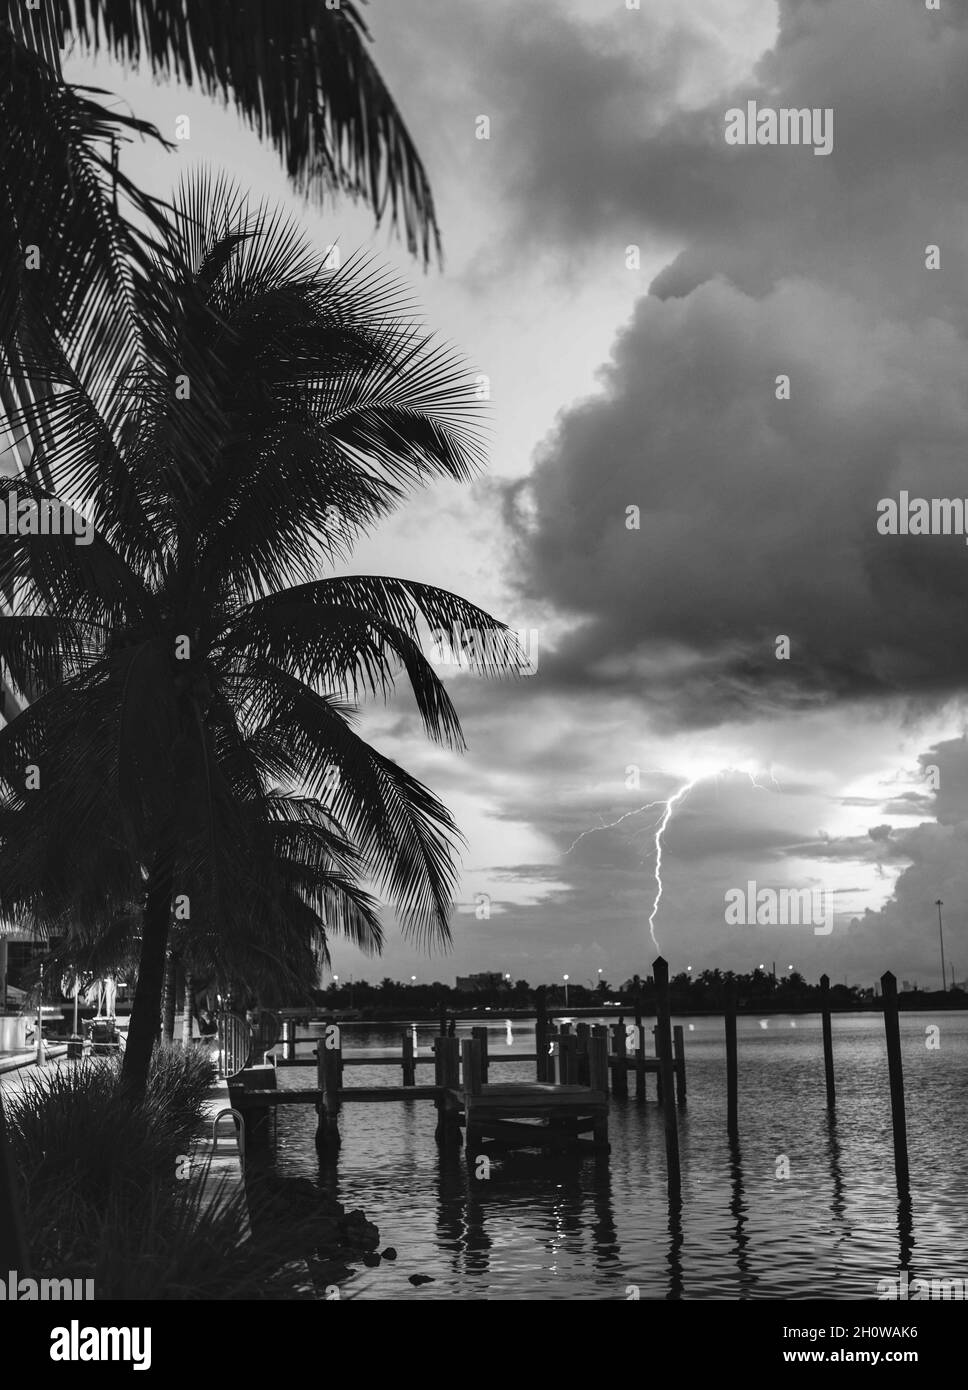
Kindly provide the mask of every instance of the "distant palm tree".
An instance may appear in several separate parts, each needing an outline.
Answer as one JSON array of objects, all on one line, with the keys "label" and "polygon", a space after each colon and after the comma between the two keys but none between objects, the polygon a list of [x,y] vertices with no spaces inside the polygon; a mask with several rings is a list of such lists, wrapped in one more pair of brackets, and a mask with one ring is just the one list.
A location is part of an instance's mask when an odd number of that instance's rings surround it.
[{"label": "distant palm tree", "polygon": [[200,177],[178,196],[169,245],[149,291],[167,303],[167,322],[146,314],[143,342],[112,390],[99,396],[64,369],[57,391],[37,394],[14,422],[54,441],[45,476],[31,469],[15,483],[22,500],[68,502],[97,526],[89,545],[75,535],[8,534],[0,539],[0,588],[16,597],[19,613],[0,622],[0,659],[33,702],[0,733],[0,906],[53,921],[72,903],[81,921],[106,927],[123,901],[141,898],[139,974],[125,1060],[128,1082],[143,1087],[157,1029],[172,909],[187,899],[193,931],[269,953],[289,933],[304,942],[328,926],[374,944],[376,923],[360,874],[385,888],[405,930],[425,939],[447,940],[457,829],[442,802],[352,729],[358,697],[389,692],[404,672],[427,734],[452,747],[464,744],[456,712],[421,643],[421,629],[484,633],[470,659],[486,674],[515,668],[520,659],[504,626],[453,593],[403,579],[319,574],[418,484],[437,476],[468,480],[481,458],[474,386],[455,357],[407,320],[395,285],[362,262],[329,272],[284,219],[249,207],[230,187]]}]

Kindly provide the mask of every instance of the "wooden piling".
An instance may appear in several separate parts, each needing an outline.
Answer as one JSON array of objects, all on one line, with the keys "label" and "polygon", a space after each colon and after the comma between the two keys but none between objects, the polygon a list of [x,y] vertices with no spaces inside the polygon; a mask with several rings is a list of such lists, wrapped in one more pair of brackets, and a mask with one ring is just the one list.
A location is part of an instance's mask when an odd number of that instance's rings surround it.
[{"label": "wooden piling", "polygon": [[674,1092],[674,1079],[671,1028],[671,1009],[669,993],[669,971],[668,962],[660,956],[653,962],[653,975],[656,991],[659,1056],[665,1101],[663,1107],[666,1147],[668,1189],[669,1199],[678,1199],[681,1189],[680,1162],[676,1108],[673,1102]]},{"label": "wooden piling", "polygon": [[546,987],[542,986],[537,989],[535,994],[536,1010],[535,1034],[536,1040],[536,1081],[541,1082],[547,1081],[548,1071],[548,1023],[546,1007]]},{"label": "wooden piling", "polygon": [[489,1068],[488,1033],[487,1026],[476,1026],[471,1029],[473,1037],[480,1044],[480,1059],[481,1079],[483,1084],[487,1084]]},{"label": "wooden piling", "polygon": [[[656,1073],[656,1093],[657,1104],[661,1106],[663,1103],[662,1080],[661,1070]],[[658,1059],[660,1055],[658,1035],[658,1027],[654,1026],[652,1030],[653,1044],[655,1055]]]},{"label": "wooden piling", "polygon": [[603,1039],[605,1047],[604,1051],[605,1059],[604,1082],[601,1088],[608,1094],[611,1088],[610,1079],[610,1069],[608,1063],[608,1039],[609,1035],[607,1025],[596,1024],[592,1026],[590,1044],[595,1039]]},{"label": "wooden piling", "polygon": [[738,1085],[737,1062],[736,1007],[736,988],[734,980],[727,980],[725,987],[725,1031],[727,1074],[727,1129],[730,1137],[738,1137]]},{"label": "wooden piling", "polygon": [[673,1045],[677,1103],[680,1108],[684,1108],[686,1101],[686,1073],[684,1049],[684,1030],[682,1025],[675,1025],[673,1029]]},{"label": "wooden piling", "polygon": [[414,1050],[412,1032],[406,1030],[402,1036],[402,1084],[406,1087],[416,1085],[416,1066],[414,1058]]},{"label": "wooden piling", "polygon": [[[434,1043],[435,1063],[435,1084],[456,1091],[459,1085],[459,1040],[455,1037],[448,1035],[437,1038]],[[456,1105],[449,1102],[447,1097],[438,1097],[435,1102],[437,1113],[436,1139],[443,1147],[460,1146],[460,1129]]]},{"label": "wooden piling", "polygon": [[338,1116],[340,1104],[341,1041],[339,1025],[327,1024],[317,1048],[317,1076],[320,1093],[316,1147],[320,1153],[336,1153],[341,1143],[338,1125]]},{"label": "wooden piling", "polygon": [[588,1085],[589,1065],[589,1044],[591,1033],[590,1025],[583,1021],[576,1024],[576,1046],[577,1066],[576,1079],[579,1084]]},{"label": "wooden piling", "polygon": [[472,1163],[477,1154],[482,1137],[479,1131],[472,1126],[467,1097],[480,1096],[482,1085],[481,1058],[481,1048],[479,1038],[468,1039],[461,1042],[461,1057],[463,1086],[465,1097],[465,1153],[468,1163]]},{"label": "wooden piling", "polygon": [[904,1196],[909,1191],[909,1176],[902,1065],[900,1041],[896,979],[892,972],[886,972],[881,978],[890,1085],[896,1180],[899,1193]]},{"label": "wooden piling", "polygon": [[831,1023],[829,996],[829,975],[823,974],[820,978],[822,1029],[827,1109],[832,1112],[835,1108],[835,1086],[833,1060]]},{"label": "wooden piling", "polygon": [[[636,1041],[634,1053],[636,1063],[635,1072],[635,1098],[642,1098],[645,1094],[645,1075],[644,1068],[641,1064],[644,1060],[644,1038],[642,996],[642,988],[639,984],[635,989],[633,997],[634,1011],[634,1019],[636,1030]],[[628,1051],[628,1038],[626,1046]]]},{"label": "wooden piling", "polygon": [[[603,1029],[601,1032],[593,1032],[588,1041],[588,1082],[592,1090],[608,1094],[608,1070],[607,1037]],[[609,1152],[608,1137],[607,1116],[607,1112],[596,1118],[593,1130],[593,1137],[599,1157]]]},{"label": "wooden piling", "polygon": [[463,1087],[467,1095],[481,1095],[482,1081],[481,1056],[480,1045],[478,1039],[463,1040],[461,1044],[461,1054]]},{"label": "wooden piling", "polygon": [[577,1038],[568,1032],[559,1036],[559,1055],[560,1063],[559,1084],[574,1085],[577,1081]]},{"label": "wooden piling", "polygon": [[616,1060],[616,1064],[612,1069],[612,1091],[616,1096],[627,1097],[628,1093],[628,1082],[626,1066],[626,1044],[625,1025],[621,1021],[612,1025],[612,1054]]}]

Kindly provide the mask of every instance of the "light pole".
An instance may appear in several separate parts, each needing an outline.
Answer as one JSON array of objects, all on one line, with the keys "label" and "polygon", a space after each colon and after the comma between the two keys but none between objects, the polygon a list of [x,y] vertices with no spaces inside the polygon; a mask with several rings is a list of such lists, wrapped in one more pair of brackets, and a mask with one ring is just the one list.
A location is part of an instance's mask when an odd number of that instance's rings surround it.
[{"label": "light pole", "polygon": [[939,931],[942,972],[942,991],[947,992],[947,977],[945,965],[943,942],[943,934],[942,915],[941,911],[943,904],[943,900],[939,899],[935,903],[938,909]]},{"label": "light pole", "polygon": [[567,1010],[568,1004],[568,982],[569,978],[568,974],[563,974],[564,986],[565,1006]]}]

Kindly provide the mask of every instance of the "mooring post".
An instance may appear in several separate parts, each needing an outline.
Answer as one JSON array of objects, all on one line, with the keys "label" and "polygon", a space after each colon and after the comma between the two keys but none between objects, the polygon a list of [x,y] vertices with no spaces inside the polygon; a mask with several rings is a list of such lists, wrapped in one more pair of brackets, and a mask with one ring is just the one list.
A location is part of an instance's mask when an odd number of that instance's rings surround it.
[{"label": "mooring post", "polygon": [[735,981],[731,979],[725,983],[725,1028],[727,1079],[727,1129],[730,1137],[738,1137],[738,1093],[736,1015],[736,988]]},{"label": "mooring post", "polygon": [[665,1131],[668,1183],[669,1198],[678,1198],[681,1186],[677,1115],[674,1101],[674,1081],[671,1027],[671,1009],[669,993],[669,963],[660,956],[653,963],[653,976],[656,990],[657,1022],[660,1066],[663,1083],[663,1111]]},{"label": "mooring post", "polygon": [[402,1038],[402,1083],[404,1087],[413,1087],[416,1083],[416,1066],[414,1058],[413,1034],[409,1031],[404,1031]]},{"label": "mooring post", "polygon": [[536,1041],[536,1082],[543,1082],[547,1080],[548,1070],[548,1023],[546,1005],[546,986],[539,986],[535,993],[536,1011],[535,1033]]},{"label": "mooring post", "polygon": [[823,974],[820,978],[822,1029],[827,1105],[829,1112],[835,1109],[835,1087],[832,1046],[832,1038],[829,995],[829,975]]},{"label": "mooring post", "polygon": [[615,1060],[615,1064],[612,1068],[612,1088],[613,1094],[619,1097],[626,1097],[628,1093],[628,1081],[626,1065],[626,1038],[624,1022],[620,1021],[612,1025],[612,1054]]},{"label": "mooring post", "polygon": [[340,1106],[339,1085],[341,1062],[341,1039],[339,1026],[335,1024],[326,1024],[323,1037],[317,1047],[317,1074],[320,1093],[316,1146],[319,1153],[334,1152],[339,1149],[341,1143],[338,1125],[338,1115]]},{"label": "mooring post", "polygon": [[576,1079],[579,1084],[589,1085],[589,1044],[591,1033],[590,1025],[582,1020],[576,1026],[577,1075]]},{"label": "mooring post", "polygon": [[636,1063],[635,1074],[635,1093],[637,1099],[645,1096],[644,1043],[643,1012],[642,1003],[642,989],[640,985],[636,987],[634,998],[634,1013],[636,1033],[635,1059]]},{"label": "mooring post", "polygon": [[460,1130],[456,1097],[452,1094],[459,1088],[459,1039],[448,1034],[435,1039],[435,1076],[436,1084],[447,1089],[448,1094],[438,1097],[436,1103],[438,1115],[435,1137],[442,1145],[460,1145]]},{"label": "mooring post", "polygon": [[892,972],[886,972],[881,978],[890,1085],[896,1178],[899,1194],[907,1194],[909,1187],[909,1177],[902,1065],[900,1041],[896,979]]},{"label": "mooring post", "polygon": [[486,1026],[474,1026],[472,1030],[472,1037],[478,1041],[480,1046],[480,1062],[482,1083],[487,1083],[489,1066],[488,1039],[488,1031]]},{"label": "mooring post", "polygon": [[[588,1077],[590,1089],[594,1092],[604,1093],[607,1097],[608,1079],[607,1036],[593,1033],[588,1040]],[[596,1114],[593,1127],[593,1139],[599,1155],[608,1153],[608,1127],[607,1105],[601,1113]]]},{"label": "mooring post", "polygon": [[560,1059],[558,1084],[572,1085],[576,1083],[577,1077],[577,1038],[568,1032],[559,1037],[559,1055]]},{"label": "mooring post", "polygon": [[[661,1106],[663,1102],[662,1083],[661,1070],[656,1073],[656,1094],[657,1104]],[[658,1036],[658,1027],[654,1025],[652,1029],[653,1045],[656,1058],[660,1058],[660,1050]]]},{"label": "mooring post", "polygon": [[442,1004],[440,1008],[439,1017],[439,1036],[444,1037],[447,1035],[447,1014],[446,1005]]},{"label": "mooring post", "polygon": [[602,1089],[608,1094],[611,1090],[608,1055],[608,1039],[609,1035],[607,1025],[597,1024],[592,1026],[590,1044],[595,1039],[604,1039],[604,1068]]},{"label": "mooring post", "polygon": [[673,1040],[677,1103],[680,1108],[684,1108],[686,1101],[686,1073],[684,1049],[684,1030],[682,1025],[675,1025],[673,1029]]}]

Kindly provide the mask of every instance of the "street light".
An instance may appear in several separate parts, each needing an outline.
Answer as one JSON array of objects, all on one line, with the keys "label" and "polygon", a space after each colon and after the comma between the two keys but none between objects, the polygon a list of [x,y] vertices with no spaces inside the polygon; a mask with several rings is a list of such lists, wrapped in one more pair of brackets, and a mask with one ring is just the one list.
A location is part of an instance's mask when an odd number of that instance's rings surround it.
[{"label": "street light", "polygon": [[936,904],[938,909],[939,931],[941,955],[942,973],[942,991],[947,992],[947,982],[943,944],[943,930],[941,909],[943,905],[943,900],[937,899]]},{"label": "street light", "polygon": [[563,975],[564,984],[565,1006],[567,1009],[568,1005],[568,983],[569,977],[568,973]]}]

